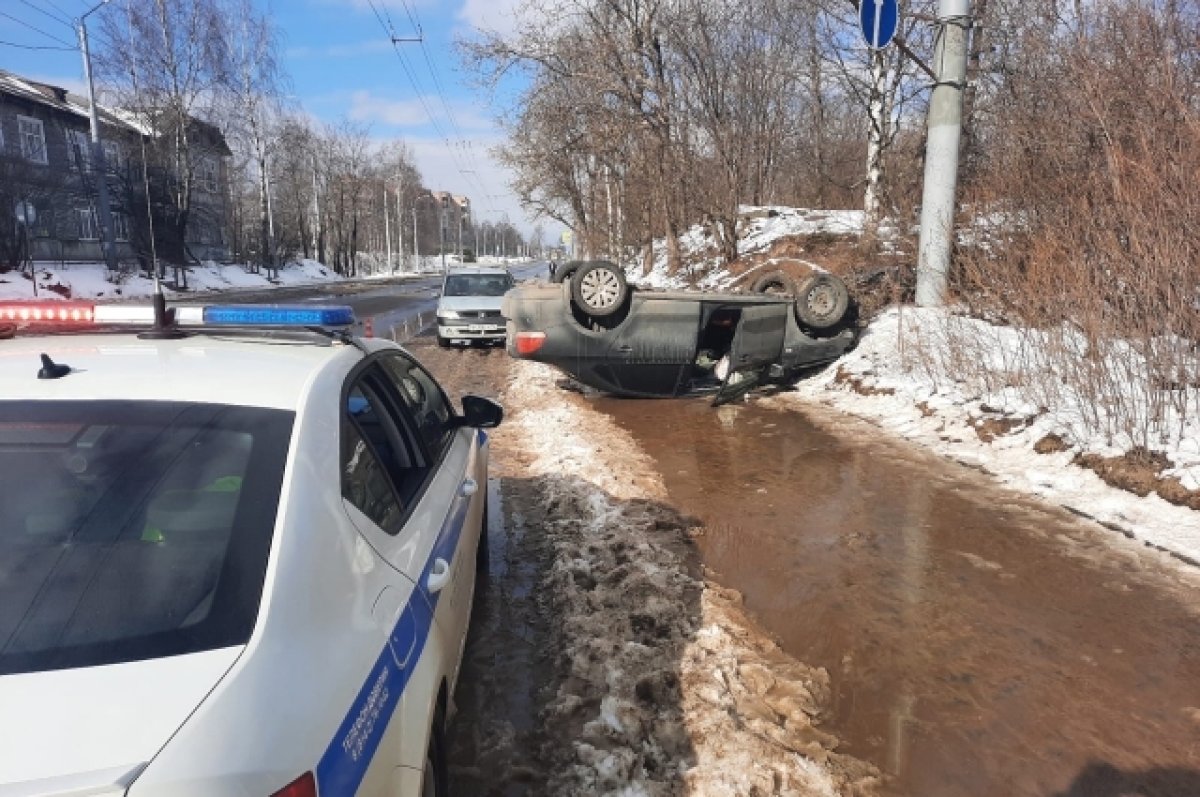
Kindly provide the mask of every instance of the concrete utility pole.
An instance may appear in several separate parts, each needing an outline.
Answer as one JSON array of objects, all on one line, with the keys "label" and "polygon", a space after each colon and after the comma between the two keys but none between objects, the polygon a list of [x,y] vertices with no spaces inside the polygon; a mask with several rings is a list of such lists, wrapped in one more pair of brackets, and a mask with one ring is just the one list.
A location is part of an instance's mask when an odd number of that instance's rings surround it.
[{"label": "concrete utility pole", "polygon": [[385,224],[386,254],[386,259],[387,267],[390,273],[394,273],[392,266],[390,224],[387,207],[387,190],[385,185],[383,191],[383,216]]},{"label": "concrete utility pole", "polygon": [[939,0],[937,18],[939,29],[935,52],[937,78],[928,110],[926,158],[920,229],[916,300],[918,306],[942,306],[946,296],[953,232],[962,108],[966,77],[968,35],[971,25],[969,0]]},{"label": "concrete utility pole", "polygon": [[90,136],[92,154],[91,163],[93,167],[97,194],[98,213],[103,237],[102,247],[107,268],[114,271],[118,268],[108,189],[105,159],[100,137],[99,125],[85,19],[110,1],[102,0],[77,19],[77,30],[83,61],[89,104]]}]

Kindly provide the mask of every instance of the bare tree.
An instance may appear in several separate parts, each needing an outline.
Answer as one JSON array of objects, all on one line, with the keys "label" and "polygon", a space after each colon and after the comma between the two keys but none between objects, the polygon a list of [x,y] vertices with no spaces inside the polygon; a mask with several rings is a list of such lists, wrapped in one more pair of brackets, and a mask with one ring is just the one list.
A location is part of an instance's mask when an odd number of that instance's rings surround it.
[{"label": "bare tree", "polygon": [[[152,205],[156,216],[154,225],[159,254],[178,266],[193,259],[187,249],[189,228],[195,217],[208,211],[197,201],[196,188],[202,159],[222,156],[220,134],[205,121],[214,118],[222,87],[224,57],[222,29],[226,21],[216,0],[150,0],[125,3],[124,14],[107,14],[103,19],[100,72],[115,90],[118,103],[146,133],[148,168],[154,173]],[[220,223],[221,219],[203,219],[207,223]]]}]

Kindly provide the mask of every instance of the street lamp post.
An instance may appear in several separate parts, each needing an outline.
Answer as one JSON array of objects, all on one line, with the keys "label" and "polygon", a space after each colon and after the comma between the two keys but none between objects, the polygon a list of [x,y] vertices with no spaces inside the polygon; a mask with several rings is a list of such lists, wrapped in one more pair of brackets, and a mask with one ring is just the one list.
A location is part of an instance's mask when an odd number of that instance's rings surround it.
[{"label": "street lamp post", "polygon": [[92,155],[91,161],[95,175],[98,209],[102,231],[104,257],[107,268],[111,270],[117,270],[116,252],[106,174],[105,158],[100,138],[97,107],[90,58],[86,25],[86,18],[109,2],[109,0],[102,0],[77,19],[77,30],[82,56],[89,102],[90,136]]}]

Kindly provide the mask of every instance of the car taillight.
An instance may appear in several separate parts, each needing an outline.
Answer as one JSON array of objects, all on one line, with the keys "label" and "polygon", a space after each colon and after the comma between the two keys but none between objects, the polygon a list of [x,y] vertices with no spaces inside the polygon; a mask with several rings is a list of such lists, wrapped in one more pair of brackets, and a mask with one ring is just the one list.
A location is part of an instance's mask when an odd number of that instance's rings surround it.
[{"label": "car taillight", "polygon": [[315,782],[312,772],[307,772],[280,790],[272,794],[271,797],[317,797]]},{"label": "car taillight", "polygon": [[515,340],[516,349],[519,355],[526,356],[536,353],[541,348],[545,341],[547,333],[539,331],[534,332],[521,332],[517,333]]}]

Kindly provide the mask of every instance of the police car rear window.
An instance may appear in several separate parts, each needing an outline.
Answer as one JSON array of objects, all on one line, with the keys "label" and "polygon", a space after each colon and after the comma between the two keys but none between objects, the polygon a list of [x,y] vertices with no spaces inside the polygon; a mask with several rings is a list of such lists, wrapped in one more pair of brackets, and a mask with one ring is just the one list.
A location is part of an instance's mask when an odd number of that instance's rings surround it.
[{"label": "police car rear window", "polygon": [[258,613],[294,413],[280,410],[178,402],[66,401],[57,402],[0,401],[0,674],[109,664],[212,649],[247,642]]}]

